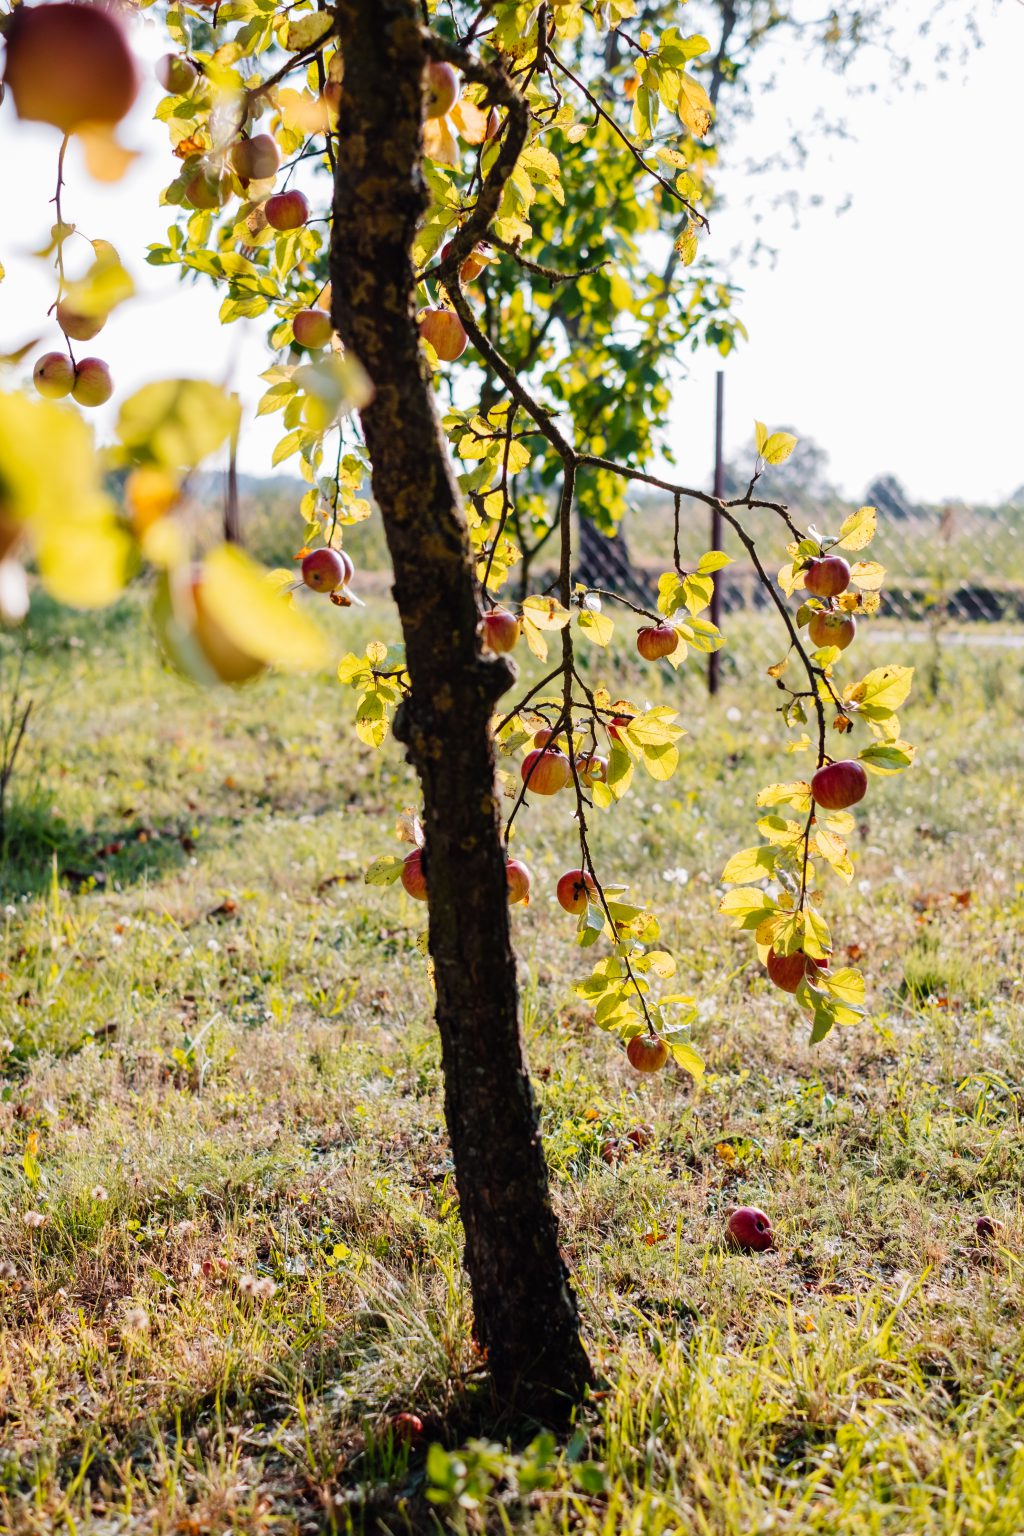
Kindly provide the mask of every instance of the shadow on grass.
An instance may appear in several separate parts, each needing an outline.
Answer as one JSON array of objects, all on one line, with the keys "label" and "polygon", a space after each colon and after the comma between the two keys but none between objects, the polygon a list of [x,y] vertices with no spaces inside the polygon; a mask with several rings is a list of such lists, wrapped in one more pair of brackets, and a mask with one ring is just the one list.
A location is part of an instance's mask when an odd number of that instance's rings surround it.
[{"label": "shadow on grass", "polygon": [[0,846],[0,902],[41,895],[52,887],[55,877],[60,889],[77,893],[130,886],[184,865],[195,847],[192,838],[186,830],[170,826],[153,827],[136,822],[105,825],[86,831],[53,814],[53,799],[42,793],[16,796],[8,808]]}]

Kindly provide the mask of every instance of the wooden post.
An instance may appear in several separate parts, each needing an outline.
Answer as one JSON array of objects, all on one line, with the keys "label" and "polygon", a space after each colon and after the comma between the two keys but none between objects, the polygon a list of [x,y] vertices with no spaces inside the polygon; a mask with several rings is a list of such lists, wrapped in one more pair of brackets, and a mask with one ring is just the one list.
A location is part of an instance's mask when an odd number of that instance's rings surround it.
[{"label": "wooden post", "polygon": [[[715,465],[714,472],[713,495],[721,500],[724,492],[723,435],[724,403],[724,373],[720,369],[716,375]],[[720,681],[719,652],[710,652],[708,659],[708,693],[714,695],[718,692]],[[711,515],[710,548],[715,551],[722,547],[722,519],[718,508],[712,508]],[[720,623],[721,604],[717,574],[710,606],[710,619],[717,627]]]}]

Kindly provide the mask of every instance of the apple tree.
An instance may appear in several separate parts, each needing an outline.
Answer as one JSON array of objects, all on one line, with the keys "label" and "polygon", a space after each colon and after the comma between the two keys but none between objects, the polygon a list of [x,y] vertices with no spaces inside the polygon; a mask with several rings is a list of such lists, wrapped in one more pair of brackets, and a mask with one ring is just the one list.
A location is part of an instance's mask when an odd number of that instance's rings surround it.
[{"label": "apple tree", "polygon": [[[239,686],[267,668],[323,665],[323,633],[289,597],[292,572],[265,573],[229,544],[195,555],[177,510],[184,475],[238,431],[238,402],[203,380],[166,379],[118,402],[114,440],[99,454],[82,413],[115,392],[103,359],[81,354],[133,288],[116,250],[95,238],[83,267],[65,179],[68,138],[80,140],[89,174],[116,179],[125,161],[118,128],[138,90],[131,29],[157,25],[166,35],[156,116],[167,139],[167,236],[147,260],[217,285],[222,323],[262,319],[271,351],[259,412],[283,417],[275,463],[296,461],[307,484],[295,521],[301,582],[343,613],[355,598],[345,531],[371,513],[366,480],[384,526],[403,641],[341,660],[339,705],[364,743],[401,742],[421,782],[422,812],[402,819],[409,850],[380,856],[366,876],[424,899],[450,1130],[479,1343],[502,1401],[556,1418],[578,1401],[592,1377],[555,1220],[520,1031],[510,908],[530,898],[528,811],[535,796],[560,797],[578,838],[578,863],[559,880],[556,899],[575,920],[582,961],[576,990],[635,1070],[703,1072],[694,1000],[673,990],[676,959],[659,944],[658,914],[629,899],[597,831],[642,774],[663,783],[681,768],[679,711],[615,689],[614,652],[625,636],[647,663],[677,668],[724,643],[707,613],[724,553],[681,549],[679,511],[684,497],[716,506],[747,554],[778,615],[787,653],[770,669],[791,751],[805,753],[807,772],[758,794],[757,841],[728,860],[722,915],[748,933],[771,980],[805,1008],[814,1041],[863,1013],[864,981],[852,967],[832,967],[827,882],[853,877],[846,837],[873,774],[898,772],[913,759],[897,720],[912,677],[898,665],[842,676],[858,627],[877,610],[884,571],[859,555],[874,534],[875,509],[863,507],[832,532],[798,526],[785,506],[758,497],[763,467],[786,460],[796,440],[757,423],[745,495],[723,502],[649,468],[664,445],[667,359],[684,342],[729,347],[736,333],[729,291],[713,280],[707,250],[714,60],[679,6],[648,7],[658,27],[638,19],[636,0],[335,0],[240,0],[147,7],[136,18],[85,0],[44,0],[6,14],[5,110],[54,125],[54,311],[62,345],[13,356],[33,366],[35,392],[0,393],[0,607],[13,620],[26,606],[26,558],[57,597],[80,604],[108,602],[143,563],[153,570],[155,623],[170,659],[195,680]],[[660,489],[676,506],[676,533],[652,609],[588,589],[574,574],[573,517],[577,508],[613,527],[634,484]],[[787,529],[789,562],[770,572],[746,524],[750,508],[767,508]],[[510,597],[516,568],[548,538],[558,571],[552,584]],[[538,680],[517,689],[516,647],[535,657]],[[110,500],[104,468],[126,470],[123,506]],[[604,683],[578,658],[585,649],[608,662]]]}]

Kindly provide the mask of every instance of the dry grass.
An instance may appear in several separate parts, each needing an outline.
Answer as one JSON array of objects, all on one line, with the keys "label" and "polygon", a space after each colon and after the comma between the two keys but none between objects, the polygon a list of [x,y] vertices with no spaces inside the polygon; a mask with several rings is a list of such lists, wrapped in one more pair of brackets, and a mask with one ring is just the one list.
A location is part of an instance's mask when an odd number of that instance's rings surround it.
[{"label": "dry grass", "polygon": [[[1023,1099],[1020,662],[965,650],[951,663],[946,695],[907,715],[924,758],[903,783],[874,784],[861,826],[858,882],[835,898],[837,935],[862,955],[873,1019],[810,1050],[802,1017],[758,975],[746,945],[714,916],[716,877],[728,852],[749,840],[754,789],[783,768],[770,690],[737,681],[711,710],[694,675],[680,684],[690,755],[675,784],[647,786],[597,833],[600,868],[622,873],[664,914],[665,941],[703,1001],[698,1036],[711,1070],[698,1092],[680,1075],[642,1083],[572,1002],[569,984],[583,969],[552,889],[573,848],[559,805],[539,808],[523,839],[540,892],[517,922],[525,1027],[564,1232],[603,1389],[563,1448],[492,1418],[474,1357],[426,976],[415,942],[423,914],[399,892],[365,887],[360,871],[391,843],[393,813],[413,797],[404,765],[352,746],[349,699],[330,682],[269,681],[239,696],[201,697],[159,672],[133,605],[102,623],[51,619],[39,680],[62,691],[40,713],[3,873],[0,1233],[0,1531],[84,1533],[480,1529],[544,1533],[949,1532],[1010,1536],[1024,1525],[1021,1103]],[[722,1208],[738,1198],[770,1209],[781,1241],[775,1254],[744,1260],[721,1246]],[[401,1408],[426,1420],[423,1446],[396,1445],[387,1422]],[[642,1121],[655,1127],[650,1147],[606,1149]],[[981,1211],[1006,1223],[988,1244],[974,1234]]]}]

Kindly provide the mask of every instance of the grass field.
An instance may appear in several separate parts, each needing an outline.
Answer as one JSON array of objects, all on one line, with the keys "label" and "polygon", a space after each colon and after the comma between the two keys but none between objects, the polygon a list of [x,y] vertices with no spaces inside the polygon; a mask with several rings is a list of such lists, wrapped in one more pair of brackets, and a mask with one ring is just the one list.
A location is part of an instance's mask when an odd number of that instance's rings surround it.
[{"label": "grass field", "polygon": [[[160,670],[135,597],[102,618],[44,615],[33,669],[38,699],[10,816],[0,939],[0,1532],[144,1533],[485,1530],[541,1533],[954,1533],[1014,1536],[1024,1527],[1024,982],[1021,657],[962,646],[949,652],[938,698],[921,692],[903,721],[921,759],[903,780],[874,780],[859,823],[857,878],[832,896],[837,941],[866,971],[872,1019],[809,1049],[805,1017],[757,971],[749,944],[715,916],[718,874],[728,854],[752,841],[755,789],[789,772],[771,686],[745,669],[743,633],[721,700],[709,706],[696,673],[654,681],[688,726],[685,768],[670,786],[648,783],[594,834],[599,869],[657,906],[684,985],[702,998],[695,1038],[710,1066],[699,1090],[681,1072],[641,1081],[570,993],[585,967],[553,894],[556,876],[576,858],[565,806],[539,806],[522,831],[537,895],[513,920],[522,966],[523,1021],[563,1233],[602,1386],[567,1446],[491,1416],[472,1342],[427,980],[416,943],[424,914],[399,891],[365,886],[361,873],[375,855],[397,851],[392,824],[415,790],[395,751],[378,758],[353,742],[350,695],[331,680],[269,679],[240,694],[201,695]],[[723,1210],[731,1201],[764,1205],[776,1222],[777,1251],[750,1259],[722,1246]],[[390,625],[382,603],[358,618],[333,613],[345,650]],[[406,1409],[425,1420],[423,1443],[396,1443],[388,1419]],[[858,660],[920,659],[864,630]],[[1005,1224],[986,1242],[975,1235],[982,1212]],[[642,1151],[622,1137],[647,1122],[654,1136]],[[627,661],[622,686],[644,687]]]}]

